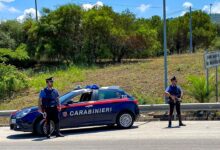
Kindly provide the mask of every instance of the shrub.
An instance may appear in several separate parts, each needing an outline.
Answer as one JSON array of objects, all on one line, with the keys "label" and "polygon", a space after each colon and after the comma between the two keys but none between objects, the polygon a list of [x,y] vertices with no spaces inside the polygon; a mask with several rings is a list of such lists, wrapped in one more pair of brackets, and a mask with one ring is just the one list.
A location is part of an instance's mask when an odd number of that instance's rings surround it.
[{"label": "shrub", "polygon": [[26,75],[17,69],[16,68],[16,67],[9,65],[7,65],[0,63],[0,99],[6,99],[4,98],[10,97],[16,92],[26,89],[28,86],[28,79]]},{"label": "shrub", "polygon": [[25,61],[30,59],[26,50],[26,45],[24,44],[20,44],[15,51],[14,51],[10,49],[4,48],[0,48],[0,62],[7,62],[11,63],[10,62],[15,60],[20,61]]},{"label": "shrub", "polygon": [[213,81],[213,77],[212,75],[209,79],[209,92],[207,92],[207,86],[206,77],[202,76],[198,76],[192,75],[187,78],[188,82],[189,82],[188,91],[195,99],[201,103],[208,102],[209,102],[209,101],[211,97],[212,95],[213,97],[214,86]]}]

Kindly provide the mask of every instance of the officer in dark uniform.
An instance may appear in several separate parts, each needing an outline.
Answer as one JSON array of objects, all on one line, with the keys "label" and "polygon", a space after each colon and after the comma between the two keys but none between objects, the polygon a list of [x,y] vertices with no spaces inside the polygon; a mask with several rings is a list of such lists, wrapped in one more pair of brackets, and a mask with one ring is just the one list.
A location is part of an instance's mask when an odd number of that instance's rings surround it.
[{"label": "officer in dark uniform", "polygon": [[171,78],[171,85],[167,87],[166,92],[165,90],[165,95],[168,99],[169,107],[170,105],[169,109],[170,107],[169,114],[169,122],[168,127],[170,128],[172,125],[172,119],[174,108],[176,105],[176,110],[179,120],[179,126],[184,126],[186,125],[182,123],[181,114],[180,105],[181,107],[181,99],[183,95],[183,93],[180,87],[178,86],[177,85],[177,80],[175,76]]},{"label": "officer in dark uniform", "polygon": [[50,122],[53,121],[55,125],[55,129],[56,137],[62,137],[64,136],[60,133],[59,118],[59,112],[61,109],[59,101],[59,94],[57,90],[53,88],[53,81],[54,83],[53,77],[49,77],[51,78],[46,79],[47,87],[42,90],[41,91],[39,97],[39,106],[40,110],[42,113],[46,113],[46,117],[47,133],[47,138],[50,138],[51,135],[50,130]]}]

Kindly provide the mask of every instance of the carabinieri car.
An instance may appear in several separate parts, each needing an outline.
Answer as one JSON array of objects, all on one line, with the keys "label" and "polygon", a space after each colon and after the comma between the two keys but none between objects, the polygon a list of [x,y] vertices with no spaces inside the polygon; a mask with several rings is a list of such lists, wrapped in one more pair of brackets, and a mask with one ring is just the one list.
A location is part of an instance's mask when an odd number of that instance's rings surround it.
[{"label": "carabinieri car", "polygon": [[[99,88],[97,85],[90,85],[86,87],[74,89],[74,90],[67,93],[60,97],[61,106],[60,119],[60,125],[61,129],[63,128],[80,127],[84,126],[103,125],[113,126],[116,125],[121,128],[130,128],[133,124],[136,119],[139,115],[139,109],[137,103],[135,99],[120,88],[116,86],[104,87]],[[46,134],[46,128],[44,115],[38,111],[38,107],[35,106],[22,109],[11,114],[10,121],[10,130],[32,132],[36,134]],[[55,123],[51,122],[51,134],[54,130],[54,124]]]}]

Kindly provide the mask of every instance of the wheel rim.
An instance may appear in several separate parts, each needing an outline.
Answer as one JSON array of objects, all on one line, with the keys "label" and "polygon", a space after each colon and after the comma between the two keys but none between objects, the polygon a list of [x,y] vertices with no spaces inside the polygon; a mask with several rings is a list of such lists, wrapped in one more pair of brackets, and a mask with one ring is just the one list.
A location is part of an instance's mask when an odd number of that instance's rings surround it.
[{"label": "wheel rim", "polygon": [[125,127],[129,127],[132,123],[132,119],[133,120],[131,115],[129,114],[122,114],[120,117],[119,121],[121,126],[127,128]]},{"label": "wheel rim", "polygon": [[[50,121],[50,133],[52,134],[54,132],[55,128],[54,122],[52,121]],[[45,121],[43,124],[43,132],[46,136],[47,132],[47,126]]]}]

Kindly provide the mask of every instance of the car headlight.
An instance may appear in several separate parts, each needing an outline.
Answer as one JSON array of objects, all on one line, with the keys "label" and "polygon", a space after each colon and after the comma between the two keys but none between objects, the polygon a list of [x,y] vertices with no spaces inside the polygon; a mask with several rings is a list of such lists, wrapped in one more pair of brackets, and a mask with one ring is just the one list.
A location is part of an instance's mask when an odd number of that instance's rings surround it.
[{"label": "car headlight", "polygon": [[31,110],[30,108],[25,108],[27,109],[24,109],[17,113],[19,114],[16,115],[16,119],[17,117],[18,119],[23,117],[27,115]]}]

